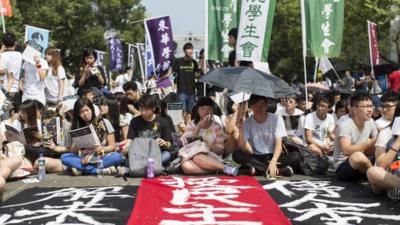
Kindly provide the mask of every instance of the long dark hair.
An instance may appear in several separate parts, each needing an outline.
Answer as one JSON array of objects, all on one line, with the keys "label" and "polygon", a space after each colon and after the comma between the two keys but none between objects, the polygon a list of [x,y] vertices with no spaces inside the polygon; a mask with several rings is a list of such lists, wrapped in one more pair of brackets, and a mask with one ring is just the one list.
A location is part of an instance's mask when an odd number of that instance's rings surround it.
[{"label": "long dark hair", "polygon": [[81,119],[80,115],[80,111],[84,106],[88,106],[90,109],[92,113],[92,118],[90,122],[93,122],[96,117],[94,107],[91,101],[84,97],[77,100],[74,105],[73,113],[73,117],[71,129],[76,129],[87,126],[87,123]]},{"label": "long dark hair", "polygon": [[51,62],[48,63],[51,65],[52,73],[55,76],[59,75],[58,74],[58,69],[60,65],[61,67],[61,58],[60,53],[58,49],[54,47],[49,47],[45,50],[45,54],[47,55],[51,55]]},{"label": "long dark hair", "polygon": [[27,127],[36,127],[37,125],[37,114],[38,110],[40,112],[42,111],[44,107],[43,104],[36,100],[34,100],[28,99],[23,102],[21,106],[21,112],[26,115],[26,117],[27,121],[23,121],[29,126]]},{"label": "long dark hair", "polygon": [[118,102],[119,106],[119,111],[121,115],[125,115],[129,112],[128,107],[128,97],[122,92],[118,92],[113,95],[116,97],[116,98]]},{"label": "long dark hair", "polygon": [[120,113],[117,99],[113,96],[111,95],[102,99],[100,105],[107,105],[108,107],[108,112],[105,116],[105,118],[109,120],[115,131],[115,138],[117,141],[121,141],[120,122]]}]

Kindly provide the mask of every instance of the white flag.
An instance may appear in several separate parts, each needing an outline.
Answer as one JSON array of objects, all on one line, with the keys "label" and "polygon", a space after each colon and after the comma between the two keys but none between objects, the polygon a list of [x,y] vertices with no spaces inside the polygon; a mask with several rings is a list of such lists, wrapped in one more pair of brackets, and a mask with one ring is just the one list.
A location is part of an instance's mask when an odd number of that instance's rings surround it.
[{"label": "white flag", "polygon": [[322,72],[324,74],[328,72],[329,70],[333,69],[333,67],[329,60],[325,55],[324,57],[323,57],[319,59],[319,63],[318,70]]}]

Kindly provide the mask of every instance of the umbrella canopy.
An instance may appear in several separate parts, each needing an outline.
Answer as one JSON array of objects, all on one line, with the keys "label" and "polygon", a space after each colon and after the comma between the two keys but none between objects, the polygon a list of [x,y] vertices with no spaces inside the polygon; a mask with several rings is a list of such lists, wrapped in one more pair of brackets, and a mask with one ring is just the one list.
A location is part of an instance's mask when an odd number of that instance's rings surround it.
[{"label": "umbrella canopy", "polygon": [[328,92],[330,89],[326,86],[324,84],[318,83],[307,83],[306,86],[308,90],[309,91],[313,92],[317,92],[321,93],[324,92]]},{"label": "umbrella canopy", "polygon": [[287,83],[281,79],[271,74],[268,74],[252,68],[248,67],[226,67],[224,68],[218,68],[210,71],[203,76],[200,81],[204,82],[231,90],[239,92],[245,92],[272,98],[276,98],[287,97],[293,95],[293,93],[291,89]]}]

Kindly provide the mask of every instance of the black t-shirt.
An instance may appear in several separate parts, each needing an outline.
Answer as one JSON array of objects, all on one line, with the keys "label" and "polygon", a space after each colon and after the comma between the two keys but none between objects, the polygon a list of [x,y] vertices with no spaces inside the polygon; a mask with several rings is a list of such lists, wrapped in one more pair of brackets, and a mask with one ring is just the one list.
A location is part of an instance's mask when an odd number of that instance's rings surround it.
[{"label": "black t-shirt", "polygon": [[229,53],[228,62],[230,67],[235,67],[236,56],[236,52],[237,51],[233,50]]},{"label": "black t-shirt", "polygon": [[133,118],[130,123],[128,134],[127,138],[132,140],[136,138],[154,138],[152,139],[160,138],[166,141],[172,141],[172,136],[168,122],[168,121],[157,115],[153,121],[146,121],[140,116]]},{"label": "black t-shirt", "polygon": [[175,60],[173,64],[172,69],[176,74],[175,82],[177,85],[177,94],[182,93],[190,95],[194,95],[195,93],[195,72],[200,72],[198,65],[198,64],[195,60],[191,59],[187,62],[183,57]]},{"label": "black t-shirt", "polygon": [[[79,87],[79,81],[81,77],[81,71],[80,73],[81,67],[77,75],[76,73],[75,80],[75,86],[79,88],[79,91],[85,89],[85,88],[96,87],[100,89],[101,89],[103,85],[101,85],[97,77],[98,76],[93,75],[86,79],[86,81],[84,85]],[[98,72],[103,78],[105,82],[106,80],[105,73],[103,67],[99,66],[96,66],[98,70]],[[82,74],[83,76],[83,73]]]}]

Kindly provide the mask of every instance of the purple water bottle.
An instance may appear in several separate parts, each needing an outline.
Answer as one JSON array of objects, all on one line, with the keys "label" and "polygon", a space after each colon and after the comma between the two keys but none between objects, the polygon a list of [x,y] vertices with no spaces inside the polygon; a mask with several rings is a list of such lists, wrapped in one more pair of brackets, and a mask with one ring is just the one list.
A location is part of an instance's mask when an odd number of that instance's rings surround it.
[{"label": "purple water bottle", "polygon": [[154,178],[154,159],[152,158],[148,158],[147,165],[147,178]]}]

